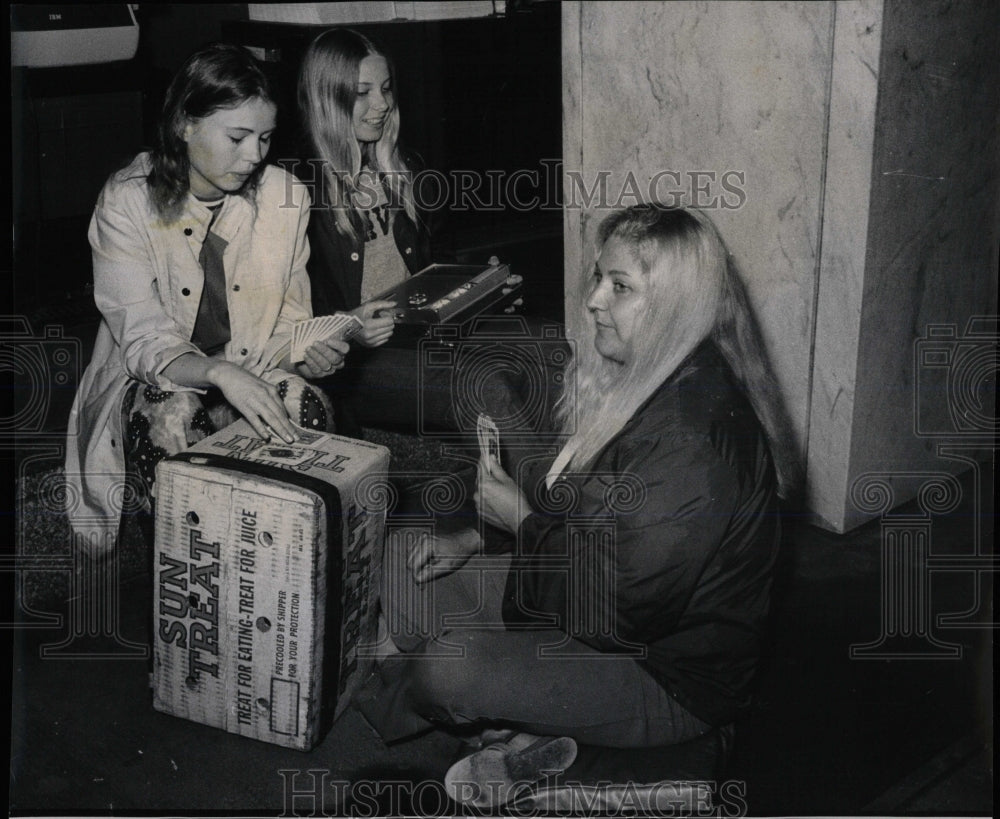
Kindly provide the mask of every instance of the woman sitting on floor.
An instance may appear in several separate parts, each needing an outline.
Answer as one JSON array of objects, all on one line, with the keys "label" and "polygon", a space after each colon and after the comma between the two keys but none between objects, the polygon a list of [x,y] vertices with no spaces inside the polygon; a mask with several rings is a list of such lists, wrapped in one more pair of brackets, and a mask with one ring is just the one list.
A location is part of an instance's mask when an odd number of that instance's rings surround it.
[{"label": "woman sitting on floor", "polygon": [[480,463],[476,503],[484,521],[507,536],[496,541],[473,530],[422,538],[406,556],[387,552],[382,601],[390,635],[402,653],[383,660],[384,688],[362,709],[388,740],[433,726],[467,733],[487,730],[498,741],[454,764],[445,781],[453,798],[484,808],[504,802],[515,785],[570,765],[578,742],[621,749],[678,744],[730,723],[746,704],[758,660],[779,538],[778,493],[792,489],[795,468],[782,405],[744,290],[717,231],[702,212],[643,204],[608,216],[599,229],[598,258],[591,271],[576,358],[569,368],[561,411],[566,436],[558,454],[526,463],[515,481],[494,461]]},{"label": "woman sitting on floor", "polygon": [[306,353],[306,362],[292,366],[288,360],[292,324],[312,316],[306,262],[309,195],[282,170],[263,164],[276,123],[275,94],[267,77],[251,55],[239,47],[219,43],[192,55],[170,84],[158,126],[158,145],[109,178],[98,200],[88,233],[93,252],[94,296],[102,318],[91,363],[81,381],[70,417],[66,465],[70,521],[89,546],[111,546],[120,514],[114,501],[127,472],[138,474],[148,510],[155,464],[243,416],[261,437],[277,436],[288,443],[298,438],[294,424],[313,429],[332,429],[332,410],[327,399],[302,381],[327,375],[341,367],[348,347],[344,342],[316,342]]}]

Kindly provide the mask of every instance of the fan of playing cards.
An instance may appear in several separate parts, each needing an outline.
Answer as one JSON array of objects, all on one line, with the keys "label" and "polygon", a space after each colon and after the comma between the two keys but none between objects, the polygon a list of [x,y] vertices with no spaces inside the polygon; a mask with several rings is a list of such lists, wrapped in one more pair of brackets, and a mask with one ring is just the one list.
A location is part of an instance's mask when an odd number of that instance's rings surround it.
[{"label": "fan of playing cards", "polygon": [[360,330],[363,326],[361,321],[353,315],[342,313],[332,315],[316,317],[308,320],[297,322],[292,328],[291,357],[291,363],[296,364],[305,360],[305,352],[315,341],[333,339],[348,340]]},{"label": "fan of playing cards", "polygon": [[492,475],[492,465],[491,454],[499,462],[500,457],[499,436],[499,431],[494,421],[487,415],[480,413],[477,420],[477,435],[482,459],[486,463],[488,474]]}]

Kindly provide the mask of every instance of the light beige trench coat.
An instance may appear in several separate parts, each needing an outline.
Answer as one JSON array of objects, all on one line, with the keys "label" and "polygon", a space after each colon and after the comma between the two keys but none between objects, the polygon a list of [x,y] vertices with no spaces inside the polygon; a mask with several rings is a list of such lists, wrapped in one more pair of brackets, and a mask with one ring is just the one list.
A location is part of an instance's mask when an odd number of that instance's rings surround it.
[{"label": "light beige trench coat", "polygon": [[[88,231],[93,254],[95,301],[102,315],[93,356],[81,382],[69,418],[66,463],[66,507],[78,544],[95,551],[113,546],[126,485],[121,411],[124,394],[132,378],[168,391],[205,392],[172,383],[162,372],[174,360],[185,353],[203,354],[190,342],[205,279],[198,259],[212,212],[190,194],[179,219],[166,224],[150,203],[146,178],[150,167],[148,154],[140,154],[128,167],[111,177],[100,195]],[[224,255],[231,339],[220,356],[275,384],[289,375],[274,368],[286,352],[294,322],[311,317],[310,288],[305,266],[310,252],[306,235],[310,203],[306,188],[286,171],[269,165],[260,180],[255,207],[241,195],[227,195],[212,231],[228,243]]]}]

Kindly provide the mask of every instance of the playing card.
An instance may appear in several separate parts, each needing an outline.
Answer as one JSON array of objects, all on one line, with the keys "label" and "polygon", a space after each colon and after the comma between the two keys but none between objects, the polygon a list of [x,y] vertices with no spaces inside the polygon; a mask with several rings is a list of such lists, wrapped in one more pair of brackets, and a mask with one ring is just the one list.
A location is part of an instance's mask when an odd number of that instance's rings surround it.
[{"label": "playing card", "polygon": [[499,431],[494,421],[487,415],[480,413],[477,420],[477,434],[481,455],[487,466],[488,473],[492,476],[492,459],[488,456],[493,456],[499,461],[500,456]]},{"label": "playing card", "polygon": [[348,340],[360,330],[363,326],[360,320],[349,314],[340,313],[329,316],[322,316],[296,323],[292,328],[291,360],[293,364],[305,361],[305,352],[315,341],[333,339]]}]

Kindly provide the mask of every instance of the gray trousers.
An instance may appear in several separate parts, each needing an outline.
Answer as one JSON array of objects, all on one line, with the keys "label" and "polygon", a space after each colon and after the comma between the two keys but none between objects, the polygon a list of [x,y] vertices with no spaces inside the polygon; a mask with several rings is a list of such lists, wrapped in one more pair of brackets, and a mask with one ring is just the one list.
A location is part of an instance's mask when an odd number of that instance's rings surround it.
[{"label": "gray trousers", "polygon": [[390,637],[400,652],[381,660],[382,688],[361,710],[386,741],[400,739],[433,726],[469,731],[484,727],[511,727],[537,735],[569,736],[584,744],[623,748],[660,746],[687,741],[712,729],[673,699],[633,656],[603,653],[555,629],[508,630],[503,626],[501,607],[510,561],[509,556],[477,556],[459,570],[419,587],[406,567],[406,544],[389,542],[384,562],[381,599]]}]

